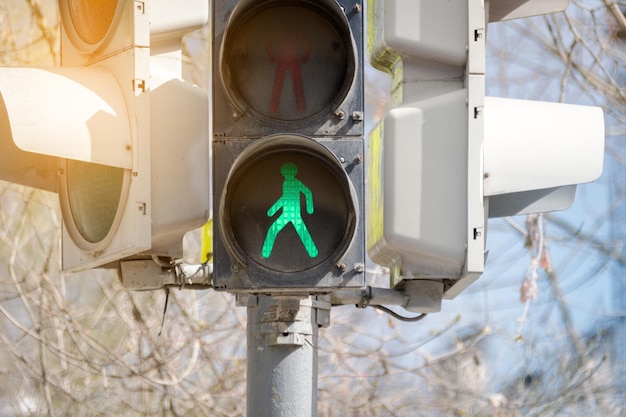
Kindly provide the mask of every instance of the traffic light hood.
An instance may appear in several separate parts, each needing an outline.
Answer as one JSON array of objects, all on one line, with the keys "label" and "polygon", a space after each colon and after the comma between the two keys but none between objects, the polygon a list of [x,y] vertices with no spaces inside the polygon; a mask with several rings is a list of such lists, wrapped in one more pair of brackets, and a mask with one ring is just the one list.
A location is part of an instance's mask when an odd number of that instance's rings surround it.
[{"label": "traffic light hood", "polygon": [[11,141],[20,149],[24,151],[129,169],[132,167],[131,136],[125,101],[119,89],[117,79],[104,68],[0,68],[0,112],[5,115],[0,122],[0,132],[3,148]]}]

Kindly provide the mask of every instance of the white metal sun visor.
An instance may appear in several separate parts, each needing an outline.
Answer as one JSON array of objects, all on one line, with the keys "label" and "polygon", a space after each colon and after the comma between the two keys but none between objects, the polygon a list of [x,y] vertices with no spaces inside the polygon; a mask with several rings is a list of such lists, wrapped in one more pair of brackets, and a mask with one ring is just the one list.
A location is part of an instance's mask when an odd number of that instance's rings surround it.
[{"label": "white metal sun visor", "polygon": [[552,13],[564,10],[568,7],[570,0],[486,0],[485,3],[489,13],[489,22],[495,22],[522,18]]},{"label": "white metal sun visor", "polygon": [[131,133],[125,102],[116,78],[104,68],[22,68],[0,68],[0,103],[9,117],[11,137],[16,146],[25,151],[130,169],[132,166]]},{"label": "white metal sun visor", "polygon": [[601,108],[588,106],[489,97],[485,97],[484,154],[484,195],[487,196],[557,187],[590,182],[598,178],[602,172],[604,145],[604,120]]}]

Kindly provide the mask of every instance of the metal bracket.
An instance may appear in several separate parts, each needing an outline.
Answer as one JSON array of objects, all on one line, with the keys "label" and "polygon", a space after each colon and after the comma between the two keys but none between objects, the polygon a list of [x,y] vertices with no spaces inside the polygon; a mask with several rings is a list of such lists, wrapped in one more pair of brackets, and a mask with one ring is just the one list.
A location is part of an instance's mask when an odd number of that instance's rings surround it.
[{"label": "metal bracket", "polygon": [[348,305],[353,304],[360,308],[364,308],[370,306],[378,306],[393,305],[400,306],[409,311],[413,312],[428,313],[440,311],[443,291],[443,282],[434,280],[415,279],[413,280],[406,280],[403,287],[392,289],[372,287],[368,286],[362,290],[340,290],[331,294],[332,305]]},{"label": "metal bracket", "polygon": [[155,262],[153,259],[134,259],[130,260],[125,260],[120,262],[120,278],[125,289],[141,291],[152,290],[175,287],[181,289],[207,289],[212,288],[212,268],[211,264],[190,265],[180,263],[164,264]]},{"label": "metal bracket", "polygon": [[[314,332],[314,327],[327,327],[330,323],[330,312],[331,308],[330,295],[311,296],[297,295],[273,295],[277,302],[268,309],[264,316],[259,331],[265,339],[265,343],[269,346],[280,345],[303,346]],[[253,294],[237,293],[237,306],[254,307],[258,305],[259,297]]]}]

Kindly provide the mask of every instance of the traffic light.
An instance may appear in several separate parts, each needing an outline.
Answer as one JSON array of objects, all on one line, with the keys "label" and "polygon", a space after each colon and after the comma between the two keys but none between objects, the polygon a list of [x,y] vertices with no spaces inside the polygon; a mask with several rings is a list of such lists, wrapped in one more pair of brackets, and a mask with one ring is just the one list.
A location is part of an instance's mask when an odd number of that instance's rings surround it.
[{"label": "traffic light", "polygon": [[208,20],[208,7],[195,0],[186,2],[169,14],[160,9],[168,6],[157,2],[60,0],[59,5],[61,20],[61,68],[0,68],[0,178],[6,180],[59,193],[63,224],[62,250],[63,270],[76,270],[97,267],[137,254],[172,257],[181,257],[183,233],[206,222],[210,208],[209,179],[208,98],[202,90],[180,80],[180,70],[173,69],[179,61],[171,41]]},{"label": "traffic light", "polygon": [[364,283],[364,236],[363,185],[364,180],[362,10],[360,5],[350,1],[320,0],[214,1],[213,18],[213,83],[214,226],[214,282],[216,289],[232,291],[262,291],[281,290],[317,292],[340,287],[362,287]]},{"label": "traffic light", "polygon": [[[405,1],[379,0],[368,3],[369,51],[372,65],[392,75],[392,96],[395,106],[373,130],[368,142],[368,252],[373,261],[391,268],[391,287],[401,288],[410,282],[413,290],[420,285],[434,298],[453,298],[480,276],[484,267],[487,218],[567,208],[572,201],[576,183],[591,181],[599,176],[602,165],[603,131],[602,111],[597,108],[484,97],[486,17],[493,21],[563,10],[568,1],[469,0],[437,1]],[[541,148],[532,155],[528,150]]]}]

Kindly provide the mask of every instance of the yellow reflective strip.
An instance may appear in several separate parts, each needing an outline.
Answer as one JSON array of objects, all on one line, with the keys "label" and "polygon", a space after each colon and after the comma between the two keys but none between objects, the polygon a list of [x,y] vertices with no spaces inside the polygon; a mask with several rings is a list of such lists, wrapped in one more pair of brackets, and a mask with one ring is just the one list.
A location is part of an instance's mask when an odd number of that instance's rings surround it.
[{"label": "yellow reflective strip", "polygon": [[378,241],[383,240],[384,226],[384,208],[382,180],[382,156],[383,124],[380,121],[370,133],[368,140],[368,152],[369,162],[367,178],[368,185],[366,189],[369,213],[367,217],[367,246],[368,250],[374,247]]},{"label": "yellow reflective strip", "polygon": [[200,262],[204,264],[208,262],[212,258],[213,250],[213,241],[212,237],[213,231],[213,220],[209,219],[202,227],[201,232],[201,251]]}]

